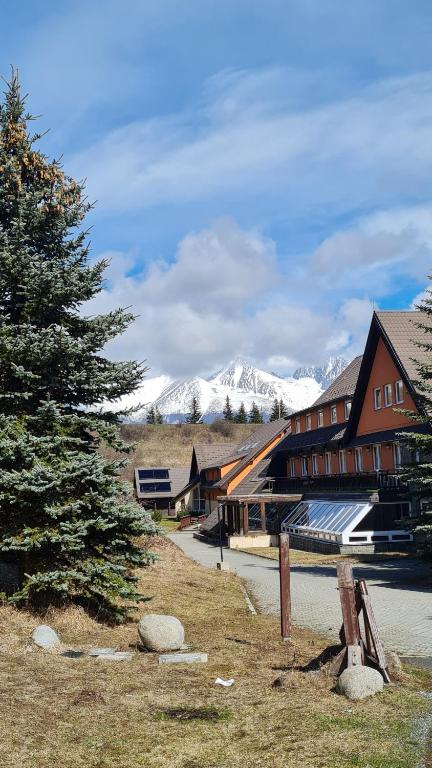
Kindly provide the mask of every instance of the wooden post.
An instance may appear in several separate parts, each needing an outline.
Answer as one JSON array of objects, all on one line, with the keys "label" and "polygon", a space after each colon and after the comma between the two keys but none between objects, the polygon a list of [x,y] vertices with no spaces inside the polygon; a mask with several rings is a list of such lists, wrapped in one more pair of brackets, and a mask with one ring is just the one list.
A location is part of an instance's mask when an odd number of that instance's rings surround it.
[{"label": "wooden post", "polygon": [[249,529],[249,510],[247,502],[246,504],[243,504],[243,533],[244,535],[248,535]]},{"label": "wooden post", "polygon": [[279,562],[280,584],[280,604],[281,626],[281,635],[283,640],[289,640],[291,637],[291,603],[290,580],[289,547],[289,535],[282,532],[279,536]]},{"label": "wooden post", "polygon": [[356,603],[355,589],[352,570],[352,565],[348,562],[339,562],[337,565],[337,572],[342,613],[343,619],[344,639],[342,640],[347,646],[360,644],[360,633]]},{"label": "wooden post", "polygon": [[266,533],[266,517],[265,502],[260,502],[260,512],[261,526],[261,530]]}]

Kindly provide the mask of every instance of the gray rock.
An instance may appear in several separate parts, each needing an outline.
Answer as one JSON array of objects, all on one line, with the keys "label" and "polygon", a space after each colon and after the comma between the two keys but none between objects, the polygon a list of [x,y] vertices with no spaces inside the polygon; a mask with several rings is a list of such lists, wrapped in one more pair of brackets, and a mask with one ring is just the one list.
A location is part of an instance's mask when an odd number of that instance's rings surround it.
[{"label": "gray rock", "polygon": [[193,663],[207,663],[208,659],[208,655],[205,653],[179,653],[175,654],[166,654],[159,657],[159,664],[169,664],[184,663],[188,664]]},{"label": "gray rock", "polygon": [[56,632],[48,625],[38,625],[32,634],[32,639],[35,644],[39,647],[45,650],[51,650],[60,646],[61,644],[60,640]]},{"label": "gray rock", "polygon": [[370,667],[362,666],[354,666],[344,670],[338,679],[337,686],[338,692],[344,695],[349,699],[354,701],[364,699],[377,693],[383,691],[384,682],[380,673],[376,670]]},{"label": "gray rock", "polygon": [[105,653],[98,655],[95,657],[97,660],[108,661],[128,661],[132,660],[133,656],[132,652],[124,652],[118,651],[113,653]]},{"label": "gray rock", "polygon": [[164,651],[177,650],[181,649],[184,643],[184,629],[180,621],[175,617],[166,615],[148,614],[141,619],[138,624],[138,634],[143,645],[147,650],[154,651]]},{"label": "gray rock", "polygon": [[386,651],[385,654],[386,663],[388,668],[399,671],[402,670],[402,663],[400,658],[396,652],[392,651]]},{"label": "gray rock", "polygon": [[116,648],[106,648],[108,647],[103,648],[95,647],[96,648],[91,648],[88,653],[90,656],[94,656],[111,655],[115,654],[117,650]]}]

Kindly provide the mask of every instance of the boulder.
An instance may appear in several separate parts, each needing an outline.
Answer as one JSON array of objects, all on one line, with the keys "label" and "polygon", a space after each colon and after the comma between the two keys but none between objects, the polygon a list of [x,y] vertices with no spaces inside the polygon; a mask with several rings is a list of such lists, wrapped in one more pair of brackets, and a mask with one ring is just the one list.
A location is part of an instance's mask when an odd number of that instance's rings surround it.
[{"label": "boulder", "polygon": [[166,615],[148,614],[141,619],[138,624],[138,634],[143,645],[147,650],[160,652],[163,651],[178,650],[182,648],[184,641],[184,629],[180,621],[175,617]]},{"label": "boulder", "polygon": [[48,625],[38,625],[32,634],[32,640],[37,646],[45,650],[50,650],[57,648],[61,645],[60,639],[54,629],[53,629]]},{"label": "boulder", "polygon": [[354,666],[344,670],[338,679],[337,686],[338,692],[344,695],[349,699],[354,701],[364,699],[373,695],[383,690],[384,683],[382,675],[376,670],[370,667],[362,666]]}]

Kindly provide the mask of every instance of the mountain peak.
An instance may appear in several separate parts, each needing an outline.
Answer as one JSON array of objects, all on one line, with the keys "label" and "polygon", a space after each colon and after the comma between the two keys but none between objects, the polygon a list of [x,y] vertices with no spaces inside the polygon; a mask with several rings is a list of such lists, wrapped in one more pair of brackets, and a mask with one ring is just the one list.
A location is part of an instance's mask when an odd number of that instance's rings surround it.
[{"label": "mountain peak", "polygon": [[337,356],[330,356],[323,366],[312,366],[299,368],[293,373],[293,378],[299,380],[305,378],[311,378],[318,382],[324,390],[340,375],[347,366],[348,362],[345,358]]}]

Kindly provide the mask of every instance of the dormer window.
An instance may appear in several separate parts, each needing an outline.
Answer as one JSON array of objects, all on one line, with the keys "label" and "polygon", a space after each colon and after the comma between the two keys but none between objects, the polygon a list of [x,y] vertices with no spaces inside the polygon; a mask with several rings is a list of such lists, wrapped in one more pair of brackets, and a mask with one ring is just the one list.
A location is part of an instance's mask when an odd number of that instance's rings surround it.
[{"label": "dormer window", "polygon": [[336,405],[332,405],[330,408],[330,418],[331,424],[333,424],[337,423],[337,407]]},{"label": "dormer window", "polygon": [[312,418],[311,414],[307,414],[306,417],[306,430],[311,430],[312,426]]},{"label": "dormer window", "polygon": [[404,389],[402,380],[398,380],[400,381],[396,381],[394,386],[395,388],[395,400],[397,404],[403,403],[404,399]]},{"label": "dormer window", "polygon": [[348,420],[351,412],[352,402],[353,401],[347,400],[349,401],[345,401],[345,419]]},{"label": "dormer window", "polygon": [[373,394],[374,410],[380,410],[382,406],[382,396],[381,387],[380,387],[373,389]]}]

